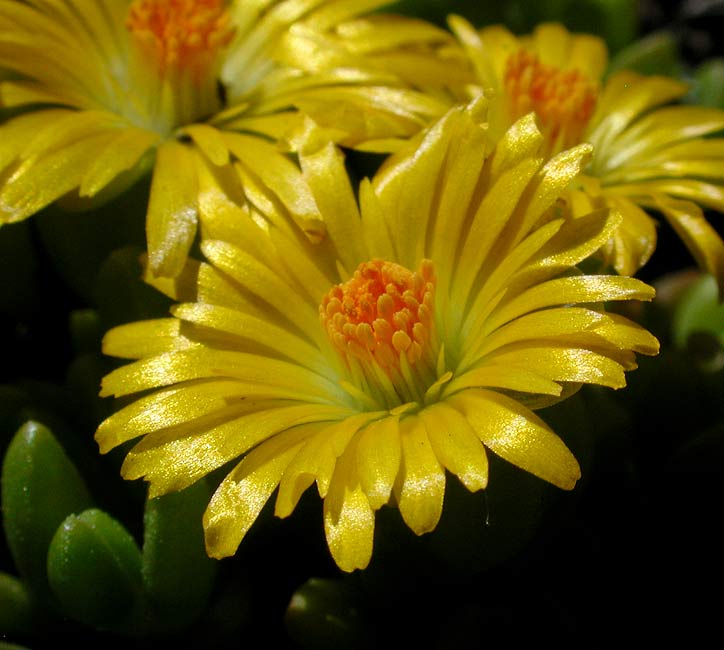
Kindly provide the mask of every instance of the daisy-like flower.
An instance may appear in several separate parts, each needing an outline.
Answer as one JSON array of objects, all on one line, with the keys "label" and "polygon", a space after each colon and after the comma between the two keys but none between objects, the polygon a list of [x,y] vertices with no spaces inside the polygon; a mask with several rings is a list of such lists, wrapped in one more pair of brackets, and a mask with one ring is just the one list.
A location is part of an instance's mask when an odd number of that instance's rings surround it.
[{"label": "daisy-like flower", "polygon": [[688,92],[687,84],[664,76],[643,76],[626,70],[605,77],[608,53],[604,41],[593,35],[569,33],[562,25],[553,23],[540,24],[531,35],[517,37],[503,26],[490,26],[477,31],[460,16],[452,16],[449,22],[460,43],[477,83],[456,89],[461,96],[472,87],[492,88],[495,94],[490,116],[492,132],[500,137],[511,124],[530,111],[537,112],[547,152],[554,153],[586,141],[594,146],[593,158],[567,193],[575,214],[585,214],[596,208],[608,207],[623,214],[621,225],[602,249],[605,262],[623,274],[632,275],[647,263],[656,246],[656,225],[651,213],[663,215],[705,271],[714,275],[724,290],[724,243],[704,215],[702,208],[724,212],[724,139],[708,137],[724,129],[724,110],[674,104]]},{"label": "daisy-like flower", "polygon": [[141,437],[127,453],[121,472],[126,479],[146,478],[150,497],[184,488],[215,469],[236,461],[214,493],[203,520],[208,553],[216,559],[232,555],[271,495],[276,491],[275,514],[289,516],[304,491],[315,482],[323,501],[324,530],[332,556],[344,572],[365,567],[371,559],[376,509],[396,505],[407,525],[418,535],[435,529],[442,511],[447,471],[472,491],[487,487],[489,451],[565,490],[573,489],[580,475],[579,464],[561,439],[532,411],[570,395],[584,383],[620,388],[638,353],[655,354],[659,344],[646,330],[603,307],[607,301],[652,299],[653,289],[638,279],[616,275],[584,275],[575,268],[610,237],[620,218],[603,209],[572,220],[558,197],[590,159],[591,146],[581,145],[547,160],[540,152],[545,142],[531,114],[517,122],[491,151],[480,99],[466,107],[457,107],[395,154],[372,179],[360,183],[358,198],[347,176],[339,148],[310,139],[301,154],[302,170],[326,223],[326,237],[312,245],[287,215],[271,215],[265,231],[233,241],[203,241],[204,262],[189,265],[178,283],[154,281],[178,301],[170,318],[127,324],[109,331],[103,343],[106,354],[136,361],[114,370],[103,379],[102,395],[124,397],[144,393],[100,424],[96,436],[101,452]]},{"label": "daisy-like flower", "polygon": [[[345,144],[410,137],[441,111],[435,100],[405,89],[392,75],[367,70],[362,56],[342,69],[319,53],[286,42],[291,27],[310,36],[334,30],[359,15],[388,3],[384,0],[262,0],[257,2],[212,0],[37,0],[0,0],[0,66],[17,77],[0,82],[0,104],[21,111],[0,128],[0,224],[22,220],[60,198],[73,209],[96,204],[128,186],[131,181],[153,168],[147,219],[147,236],[151,267],[157,275],[174,276],[182,267],[199,225],[213,237],[227,230],[235,212],[273,201],[281,193],[311,238],[319,235],[316,209],[296,167],[276,143],[301,122],[300,102],[322,107],[327,102],[355,117],[338,125],[332,134]],[[223,216],[207,211],[210,195],[222,191],[228,203]],[[315,75],[308,74],[294,64],[315,60]],[[396,21],[404,34],[405,20]]]}]

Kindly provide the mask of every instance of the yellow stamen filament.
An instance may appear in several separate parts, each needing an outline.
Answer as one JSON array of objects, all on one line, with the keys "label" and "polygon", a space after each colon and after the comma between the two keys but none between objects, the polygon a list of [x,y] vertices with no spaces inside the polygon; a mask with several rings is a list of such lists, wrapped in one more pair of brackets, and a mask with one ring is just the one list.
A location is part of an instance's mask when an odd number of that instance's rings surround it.
[{"label": "yellow stamen filament", "polygon": [[134,0],[129,8],[126,25],[144,51],[150,54],[157,65],[160,74],[164,76],[171,70],[183,69],[197,79],[204,76],[213,63],[219,50],[230,41],[233,33],[228,12],[222,0]]},{"label": "yellow stamen filament", "polygon": [[379,400],[389,407],[403,402],[423,400],[426,388],[435,380],[437,349],[433,313],[435,279],[433,265],[429,260],[423,260],[415,273],[396,263],[376,259],[361,264],[347,282],[333,287],[323,299],[320,306],[320,319],[331,341],[343,357],[351,371],[375,393]]},{"label": "yellow stamen filament", "polygon": [[508,57],[504,75],[504,86],[511,118],[515,120],[532,111],[536,112],[540,125],[548,141],[549,154],[579,144],[594,110],[597,98],[597,88],[583,73],[574,69],[563,70],[541,63],[536,55],[523,49]]}]

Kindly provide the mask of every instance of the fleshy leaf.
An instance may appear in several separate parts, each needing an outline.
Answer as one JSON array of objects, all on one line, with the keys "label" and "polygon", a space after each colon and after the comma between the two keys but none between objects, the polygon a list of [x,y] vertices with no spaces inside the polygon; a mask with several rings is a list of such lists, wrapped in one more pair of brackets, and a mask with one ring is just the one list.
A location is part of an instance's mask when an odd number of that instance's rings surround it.
[{"label": "fleshy leaf", "polygon": [[316,578],[310,578],[294,592],[287,607],[284,617],[285,628],[292,639],[302,648],[313,650],[341,650],[351,648],[373,647],[362,643],[362,636],[369,627],[362,624],[359,612],[354,601],[354,593],[347,584],[339,580]]},{"label": "fleshy leaf", "polygon": [[35,421],[28,421],[17,431],[6,452],[2,468],[2,501],[3,523],[8,544],[17,569],[35,595],[41,598],[50,598],[46,565],[48,546],[57,528],[68,515],[80,512],[91,505],[91,499],[82,478],[48,428]]},{"label": "fleshy leaf", "polygon": [[205,553],[202,523],[202,516],[212,493],[203,479],[182,491],[147,500],[144,517],[144,538],[142,562],[143,583],[157,617],[155,624],[171,631],[182,629],[193,623],[203,611],[209,600],[218,564]]},{"label": "fleshy leaf", "polygon": [[60,602],[61,610],[71,618],[99,629],[109,629],[116,626],[124,627],[139,604],[142,591],[141,566],[141,553],[133,537],[120,523],[101,510],[89,508],[78,515],[69,515],[58,529],[50,544],[47,560],[49,584]]},{"label": "fleshy leaf", "polygon": [[8,635],[25,634],[32,629],[34,614],[30,595],[21,580],[8,574],[0,572],[0,637],[4,638]]}]

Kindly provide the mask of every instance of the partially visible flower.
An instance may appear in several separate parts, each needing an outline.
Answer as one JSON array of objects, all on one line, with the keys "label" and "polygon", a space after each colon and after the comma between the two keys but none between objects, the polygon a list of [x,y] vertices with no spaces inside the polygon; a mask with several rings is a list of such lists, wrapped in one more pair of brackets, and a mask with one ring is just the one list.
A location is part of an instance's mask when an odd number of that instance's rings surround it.
[{"label": "partially visible flower", "polygon": [[467,107],[457,107],[389,159],[372,180],[360,183],[358,200],[337,147],[310,139],[300,155],[303,172],[326,223],[326,237],[318,244],[310,243],[280,206],[265,223],[244,226],[257,233],[230,241],[203,241],[205,262],[189,264],[179,283],[153,281],[178,301],[170,318],[128,324],[109,331],[103,343],[106,354],[137,361],[117,368],[103,379],[102,395],[124,397],[144,393],[101,424],[96,435],[102,453],[139,437],[121,467],[124,478],[149,480],[151,497],[184,488],[215,469],[240,459],[217,488],[204,517],[207,551],[216,558],[232,555],[270,497],[276,490],[275,514],[284,518],[293,511],[302,493],[315,482],[324,503],[324,526],[331,555],[345,572],[367,566],[372,554],[375,511],[386,504],[397,506],[405,522],[418,535],[435,529],[441,514],[448,471],[472,491],[487,487],[489,451],[565,490],[573,489],[580,475],[579,464],[564,443],[532,410],[568,397],[584,383],[623,388],[625,372],[636,367],[635,353],[656,354],[658,341],[636,324],[603,308],[607,301],[651,300],[653,289],[637,279],[615,275],[584,275],[575,266],[599,249],[617,227],[621,217],[603,209],[572,220],[558,197],[590,159],[591,145],[581,145],[547,160],[540,152],[544,140],[531,115],[521,118],[491,150],[480,99]]},{"label": "partially visible flower", "polygon": [[[594,154],[583,175],[572,185],[568,194],[575,215],[584,214],[595,208],[608,207],[622,213],[622,224],[603,248],[604,259],[621,274],[634,275],[650,258],[656,246],[656,226],[652,213],[662,213],[704,270],[716,277],[724,292],[724,242],[703,215],[702,207],[724,212],[724,139],[708,137],[724,129],[724,111],[708,107],[670,105],[688,92],[687,84],[662,76],[647,77],[626,70],[605,78],[608,58],[605,42],[596,36],[570,33],[561,25],[552,23],[541,24],[528,36],[516,37],[504,26],[489,26],[477,31],[461,17],[451,16],[450,24],[468,58],[467,66],[477,79],[478,90],[491,87],[496,96],[491,109],[491,130],[499,138],[512,123],[531,110],[537,113],[550,154],[583,142],[594,144]],[[453,89],[460,99],[470,92],[470,85]]]},{"label": "partially visible flower", "polygon": [[[442,109],[435,100],[405,89],[394,75],[368,69],[362,56],[342,69],[318,51],[315,75],[282,64],[306,61],[305,52],[292,53],[284,41],[290,27],[319,35],[384,4],[388,0],[269,0],[262,2],[207,0],[42,0],[29,2],[0,0],[0,65],[18,77],[0,82],[0,104],[23,110],[0,128],[0,224],[22,220],[58,199],[82,208],[104,200],[153,167],[153,176],[147,218],[147,233],[151,267],[156,275],[173,276],[182,268],[199,224],[214,237],[233,229],[234,215],[277,200],[281,193],[310,237],[319,236],[317,207],[300,179],[299,169],[276,143],[301,124],[300,101],[333,104],[335,109],[356,116],[327,133],[348,145],[410,137]],[[404,34],[406,22],[398,19],[398,27]]]}]

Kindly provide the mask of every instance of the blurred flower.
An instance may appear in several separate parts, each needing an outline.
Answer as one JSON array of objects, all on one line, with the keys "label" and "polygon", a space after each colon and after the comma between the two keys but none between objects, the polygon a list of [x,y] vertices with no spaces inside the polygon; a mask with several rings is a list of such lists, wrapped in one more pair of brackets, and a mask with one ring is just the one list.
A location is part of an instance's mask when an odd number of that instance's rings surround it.
[{"label": "blurred flower", "polygon": [[702,208],[724,211],[724,139],[705,137],[724,129],[724,111],[708,107],[669,105],[689,92],[686,84],[664,76],[644,76],[625,70],[604,78],[609,57],[604,41],[593,35],[570,33],[558,23],[541,23],[530,36],[516,37],[505,26],[490,26],[477,31],[461,17],[453,16],[449,19],[476,79],[476,84],[456,88],[460,96],[482,88],[493,88],[496,97],[491,110],[491,132],[501,137],[510,124],[530,111],[536,111],[546,143],[545,150],[552,154],[584,141],[595,145],[592,160],[567,194],[575,215],[586,214],[595,208],[608,207],[622,214],[622,224],[602,249],[605,261],[622,274],[632,275],[647,263],[656,246],[656,224],[651,212],[663,214],[704,270],[715,276],[724,290],[724,244],[717,232],[705,219]]},{"label": "blurred flower", "polygon": [[278,488],[274,513],[283,518],[292,512],[302,494],[314,481],[324,502],[324,526],[331,555],[345,572],[368,565],[372,552],[375,511],[386,504],[397,505],[404,521],[418,535],[435,529],[442,512],[447,469],[471,491],[485,489],[488,479],[487,449],[561,489],[572,490],[580,475],[579,464],[564,443],[533,411],[568,396],[587,383],[619,388],[625,385],[624,372],[635,368],[635,353],[656,354],[659,343],[646,330],[601,306],[608,300],[651,300],[654,290],[637,279],[615,275],[584,275],[574,266],[599,249],[617,227],[620,217],[604,209],[571,220],[558,197],[589,160],[591,145],[581,145],[546,161],[540,153],[544,140],[531,115],[520,120],[491,149],[480,99],[466,107],[457,107],[389,159],[372,181],[362,181],[357,200],[339,149],[310,135],[300,155],[304,176],[325,220],[326,238],[313,245],[278,205],[266,223],[248,221],[245,234],[232,241],[204,240],[205,263],[190,263],[177,282],[149,279],[178,301],[171,318],[127,324],[109,331],[103,343],[106,354],[136,360],[113,371],[103,380],[102,395],[124,397],[144,393],[103,422],[95,435],[102,453],[140,436],[123,461],[123,477],[150,481],[150,497],[184,488],[210,472],[241,458],[217,488],[204,517],[207,551],[216,558],[232,555],[270,497]]},{"label": "blurred flower", "polygon": [[[353,146],[369,140],[409,137],[442,110],[433,99],[404,89],[392,75],[368,70],[361,55],[342,69],[321,50],[313,51],[302,45],[384,4],[387,0],[265,0],[258,2],[211,0],[69,0],[65,2],[0,0],[0,66],[17,76],[0,84],[1,105],[22,110],[0,127],[0,224],[22,220],[60,198],[70,208],[92,207],[124,189],[152,167],[153,177],[147,216],[147,234],[151,268],[157,275],[174,276],[182,267],[199,225],[210,230],[227,227],[206,209],[211,186],[227,198],[228,210],[251,209],[247,204],[267,203],[281,193],[310,237],[317,236],[316,208],[299,177],[299,170],[276,143],[301,122],[298,106],[303,101],[320,112],[325,103],[333,103],[335,118],[345,113],[355,118],[340,123],[327,134]],[[280,65],[282,59],[293,66],[314,64],[314,75]],[[405,19],[395,21],[400,33],[405,35]]]}]

